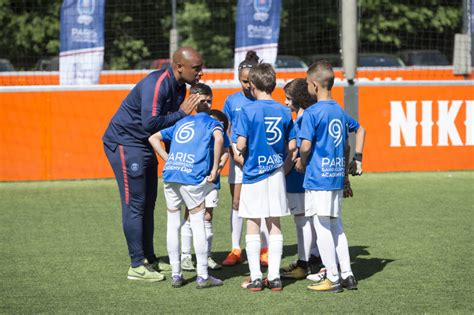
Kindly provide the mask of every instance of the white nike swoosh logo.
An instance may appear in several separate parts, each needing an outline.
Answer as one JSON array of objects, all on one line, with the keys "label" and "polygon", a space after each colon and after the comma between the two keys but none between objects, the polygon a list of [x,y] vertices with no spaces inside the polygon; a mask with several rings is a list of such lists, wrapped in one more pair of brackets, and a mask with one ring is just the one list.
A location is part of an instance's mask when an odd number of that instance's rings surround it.
[{"label": "white nike swoosh logo", "polygon": [[242,108],[238,108],[234,111],[240,111],[241,109]]}]

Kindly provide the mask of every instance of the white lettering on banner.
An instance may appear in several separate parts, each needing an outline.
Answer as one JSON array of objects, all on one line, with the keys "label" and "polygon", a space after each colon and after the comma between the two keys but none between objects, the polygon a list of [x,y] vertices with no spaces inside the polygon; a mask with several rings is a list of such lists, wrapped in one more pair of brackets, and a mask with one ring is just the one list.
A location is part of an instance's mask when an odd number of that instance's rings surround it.
[{"label": "white lettering on banner", "polygon": [[271,39],[272,37],[272,28],[269,26],[259,26],[250,24],[247,27],[248,38],[254,38]]},{"label": "white lettering on banner", "polygon": [[[458,113],[465,102],[466,118],[464,122],[466,128],[465,141],[464,145],[474,145],[474,100],[468,100],[464,101],[460,100],[447,101],[449,100],[442,100],[437,101],[438,109],[438,120],[436,123],[438,127],[438,141],[437,146],[448,146],[449,142],[454,146],[462,146],[463,143],[455,123]],[[404,140],[405,146],[417,146],[416,140],[417,138],[417,101],[406,101],[406,112],[401,101],[391,101],[391,119],[389,125],[391,129],[390,147],[400,147],[402,135]],[[434,124],[433,119],[433,101],[427,100],[421,101],[421,127],[422,139],[421,146],[433,146],[433,141],[432,128]]]},{"label": "white lettering on banner", "polygon": [[71,34],[72,42],[79,42],[92,43],[97,44],[98,42],[98,34],[95,30],[91,29],[72,28],[71,30]]}]

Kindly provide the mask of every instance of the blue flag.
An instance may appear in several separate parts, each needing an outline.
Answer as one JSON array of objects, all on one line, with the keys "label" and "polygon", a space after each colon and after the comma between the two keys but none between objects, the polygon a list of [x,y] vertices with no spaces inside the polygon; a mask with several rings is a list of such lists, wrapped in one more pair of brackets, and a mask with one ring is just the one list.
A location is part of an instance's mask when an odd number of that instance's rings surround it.
[{"label": "blue flag", "polygon": [[103,64],[104,44],[104,20],[105,0],[64,0],[61,9],[60,20],[61,24],[60,35],[60,84],[94,84],[98,83],[101,69]]},{"label": "blue flag", "polygon": [[281,0],[239,0],[237,7],[236,32],[236,36],[234,60],[234,68],[237,69],[239,63],[245,59],[246,52],[249,50],[255,50],[261,59],[265,62],[274,64],[277,56],[280,23],[281,5]]}]

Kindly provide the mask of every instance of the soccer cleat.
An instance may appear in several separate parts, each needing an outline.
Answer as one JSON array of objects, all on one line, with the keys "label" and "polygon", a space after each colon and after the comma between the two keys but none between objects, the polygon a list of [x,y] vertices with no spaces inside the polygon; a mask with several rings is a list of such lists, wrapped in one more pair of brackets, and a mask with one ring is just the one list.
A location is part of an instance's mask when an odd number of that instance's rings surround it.
[{"label": "soccer cleat", "polygon": [[261,266],[267,267],[268,265],[268,247],[266,248],[262,248],[260,252],[260,262]]},{"label": "soccer cleat", "polygon": [[281,277],[284,278],[296,279],[300,280],[301,279],[305,279],[307,274],[305,269],[299,266],[294,266],[296,267],[291,270],[281,273]]},{"label": "soccer cleat", "polygon": [[234,248],[227,256],[223,262],[222,263],[223,266],[232,266],[237,264],[241,262],[241,250],[239,249]]},{"label": "soccer cleat", "polygon": [[357,282],[354,276],[352,275],[351,274],[348,278],[344,279],[342,279],[342,287],[347,289],[350,290],[356,290],[358,289],[357,284]]},{"label": "soccer cleat", "polygon": [[223,284],[223,281],[219,279],[213,277],[209,275],[207,279],[201,278],[203,277],[198,276],[196,281],[197,283],[196,289],[200,289],[215,287],[224,285]]},{"label": "soccer cleat", "polygon": [[292,262],[286,267],[281,268],[280,272],[283,273],[291,271],[297,267],[297,261],[294,261]]},{"label": "soccer cleat", "polygon": [[263,289],[263,283],[261,279],[255,279],[254,281],[250,281],[250,282],[246,287],[246,289],[251,290],[249,291],[255,292],[262,291]]},{"label": "soccer cleat", "polygon": [[208,268],[212,270],[217,270],[222,268],[222,265],[221,265],[215,261],[210,257],[208,257]]},{"label": "soccer cleat", "polygon": [[162,274],[153,269],[150,265],[141,265],[137,267],[130,267],[128,271],[127,278],[127,279],[132,280],[136,280],[150,282],[156,282],[165,280],[165,275]]},{"label": "soccer cleat", "polygon": [[307,279],[315,282],[318,283],[325,279],[326,277],[326,268],[321,268],[319,272],[314,274],[311,274],[306,277]]},{"label": "soccer cleat", "polygon": [[171,280],[171,284],[173,288],[179,288],[183,286],[185,282],[184,277],[181,275],[173,275]]},{"label": "soccer cleat", "polygon": [[249,275],[248,278],[247,276],[243,282],[242,282],[240,286],[242,286],[240,287],[246,289],[251,282],[251,279]]},{"label": "soccer cleat", "polygon": [[181,259],[181,266],[182,270],[187,271],[195,271],[196,269],[192,260],[192,257],[187,255],[183,255]]},{"label": "soccer cleat", "polygon": [[266,277],[265,282],[264,280],[266,286],[273,291],[281,291],[283,290],[283,286],[281,281],[280,278],[276,278],[273,280],[268,280]]},{"label": "soccer cleat", "polygon": [[318,283],[308,286],[308,290],[319,292],[325,292],[338,293],[343,291],[343,288],[340,281],[338,280],[335,282],[330,281],[327,277],[325,279]]}]

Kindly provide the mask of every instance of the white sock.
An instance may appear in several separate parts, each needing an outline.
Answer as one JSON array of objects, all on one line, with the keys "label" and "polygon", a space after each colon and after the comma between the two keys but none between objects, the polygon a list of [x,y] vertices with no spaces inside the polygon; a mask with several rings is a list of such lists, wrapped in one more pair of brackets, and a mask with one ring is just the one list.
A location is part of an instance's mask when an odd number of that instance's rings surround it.
[{"label": "white sock", "polygon": [[167,249],[171,267],[172,269],[172,275],[181,275],[180,256],[180,248],[179,238],[181,222],[181,215],[180,211],[173,212],[167,211]]},{"label": "white sock", "polygon": [[210,221],[205,221],[205,226],[207,245],[207,249],[208,257],[212,256],[211,255],[212,243],[213,237],[212,222]]},{"label": "white sock", "polygon": [[232,209],[231,212],[231,230],[232,244],[232,248],[240,249],[240,242],[242,231],[243,224],[243,220],[242,218],[238,216],[238,210]]},{"label": "white sock", "polygon": [[283,251],[283,234],[271,234],[269,237],[268,266],[268,280],[273,280],[280,277],[280,267],[281,259]]},{"label": "white sock", "polygon": [[183,222],[181,226],[181,252],[183,256],[191,256],[191,252],[192,234],[191,226],[189,220],[183,220]]},{"label": "white sock", "polygon": [[269,240],[268,242],[269,234],[268,229],[264,218],[262,218],[261,223],[260,229],[261,243],[261,248],[268,248],[268,246]]},{"label": "white sock", "polygon": [[309,218],[301,215],[302,216],[294,216],[294,219],[296,227],[298,240],[297,246],[298,250],[298,259],[304,261],[308,262],[311,249],[312,238],[311,227]]},{"label": "white sock", "polygon": [[314,221],[316,232],[318,236],[317,243],[321,256],[322,261],[327,270],[326,276],[330,281],[335,282],[339,280],[339,274],[337,266],[336,257],[336,253],[335,246],[331,230],[331,220],[329,216],[320,216],[314,215]]},{"label": "white sock", "polygon": [[260,251],[261,247],[260,236],[259,234],[246,234],[246,250],[248,262],[250,273],[251,281],[254,281],[256,279],[262,279],[262,273],[260,267]]},{"label": "white sock", "polygon": [[353,274],[351,268],[350,258],[347,238],[344,232],[342,223],[342,219],[340,217],[336,218],[331,218],[331,229],[333,237],[335,241],[336,251],[339,264],[341,271],[341,278],[345,279]]},{"label": "white sock", "polygon": [[209,278],[208,277],[207,250],[207,246],[205,226],[204,219],[205,209],[198,212],[193,214],[189,214],[191,229],[192,227],[194,249],[196,257],[196,263],[197,275],[205,279]]},{"label": "white sock", "polygon": [[311,231],[311,241],[312,239],[311,246],[311,250],[310,254],[316,257],[320,257],[320,253],[317,244],[317,234],[314,225],[314,221],[312,217],[308,217],[309,221],[310,221]]}]

